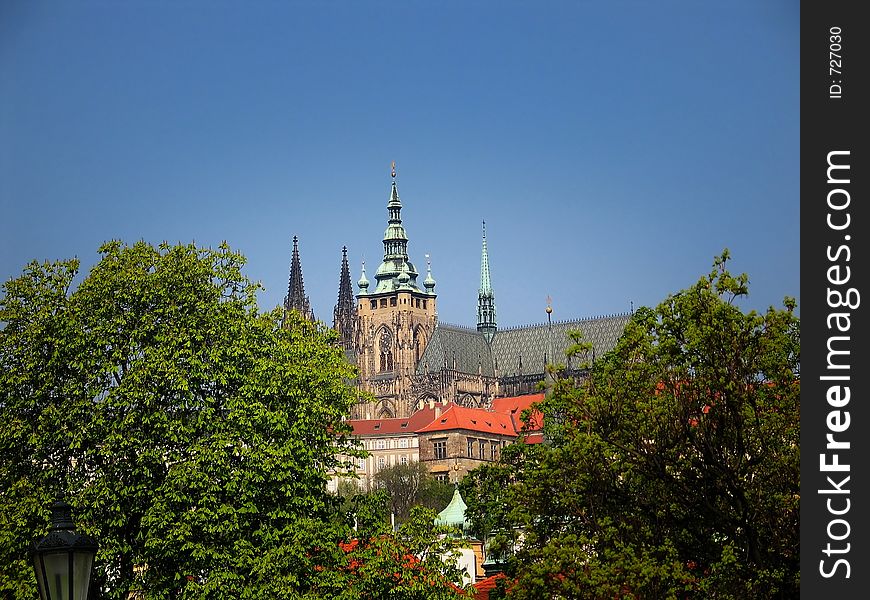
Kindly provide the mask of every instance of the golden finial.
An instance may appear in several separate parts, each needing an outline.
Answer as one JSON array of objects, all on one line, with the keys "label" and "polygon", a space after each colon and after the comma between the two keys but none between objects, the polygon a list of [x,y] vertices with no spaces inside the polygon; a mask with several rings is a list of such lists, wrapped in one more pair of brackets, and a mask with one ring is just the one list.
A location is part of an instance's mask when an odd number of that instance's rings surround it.
[{"label": "golden finial", "polygon": [[548,315],[550,315],[551,314],[553,310],[551,305],[552,303],[551,297],[548,294],[547,299],[547,306],[545,310]]},{"label": "golden finial", "polygon": [[395,178],[396,176],[396,165],[395,161],[392,161],[391,164],[391,174],[392,178]]}]

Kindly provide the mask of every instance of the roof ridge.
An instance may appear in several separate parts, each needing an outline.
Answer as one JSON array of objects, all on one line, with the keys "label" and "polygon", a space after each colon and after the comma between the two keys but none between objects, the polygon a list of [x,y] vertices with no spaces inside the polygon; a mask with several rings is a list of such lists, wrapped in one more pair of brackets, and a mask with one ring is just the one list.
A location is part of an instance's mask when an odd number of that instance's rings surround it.
[{"label": "roof ridge", "polygon": [[629,310],[624,312],[618,312],[594,316],[552,321],[551,323],[543,322],[503,327],[499,329],[500,332],[534,328],[551,325],[558,325],[596,321],[625,316],[631,316],[633,313]]},{"label": "roof ridge", "polygon": [[456,329],[473,333],[478,333],[476,327],[472,326],[462,325],[444,322],[439,320],[435,328],[443,328],[441,327]]}]

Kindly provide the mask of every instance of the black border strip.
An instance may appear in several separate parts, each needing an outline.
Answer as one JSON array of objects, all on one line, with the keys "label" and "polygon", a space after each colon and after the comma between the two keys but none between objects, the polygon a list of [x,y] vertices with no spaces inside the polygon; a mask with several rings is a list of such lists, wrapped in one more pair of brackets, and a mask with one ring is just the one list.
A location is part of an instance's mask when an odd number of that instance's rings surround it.
[{"label": "black border strip", "polygon": [[[808,598],[865,598],[870,577],[870,535],[867,530],[867,515],[870,510],[870,481],[867,471],[870,367],[865,354],[870,341],[866,314],[870,308],[870,290],[866,286],[869,264],[865,247],[870,228],[867,206],[870,201],[870,155],[867,150],[870,103],[866,83],[870,73],[867,48],[870,40],[870,20],[859,18],[859,1],[804,1],[801,6],[801,291],[800,303],[801,327],[801,596]],[[829,433],[835,443],[829,446]]]}]

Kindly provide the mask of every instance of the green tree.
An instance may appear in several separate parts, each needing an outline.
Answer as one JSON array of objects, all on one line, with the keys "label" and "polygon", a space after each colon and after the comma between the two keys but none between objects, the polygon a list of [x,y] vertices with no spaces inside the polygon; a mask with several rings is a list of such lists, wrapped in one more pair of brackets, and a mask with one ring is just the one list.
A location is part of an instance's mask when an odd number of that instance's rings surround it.
[{"label": "green tree", "polygon": [[[748,277],[727,272],[727,250],[694,286],[669,297],[656,308],[637,310],[613,352],[595,362],[590,375],[581,382],[558,379],[542,406],[548,443],[535,446],[514,445],[499,467],[476,474],[466,495],[471,518],[505,524],[523,536],[508,566],[516,581],[507,595],[514,598],[794,598],[799,591],[799,324],[793,299],[785,299],[785,308],[744,313],[737,304],[748,292]],[[496,483],[506,486],[498,506],[488,499]]]},{"label": "green tree", "polygon": [[413,507],[420,506],[440,511],[449,503],[453,493],[453,487],[434,478],[423,463],[416,461],[403,465],[399,464],[381,469],[373,478],[375,487],[386,491],[389,498],[389,510],[394,515],[397,522],[403,523],[410,517]]},{"label": "green tree", "polygon": [[302,592],[304,562],[270,559],[303,551],[306,531],[321,529],[338,537],[344,531],[329,525],[333,499],[324,489],[329,471],[342,469],[342,457],[360,454],[348,443],[343,419],[356,397],[345,382],[355,376],[329,332],[292,314],[283,325],[280,311],[258,313],[255,295],[258,288],[242,274],[243,257],[224,246],[214,251],[193,246],[107,243],[100,249],[102,258],[73,290],[78,274],[78,261],[28,265],[21,277],[5,282],[0,307],[0,473],[0,596],[34,598],[34,581],[25,557],[28,542],[47,526],[47,508],[52,498],[63,497],[74,505],[81,530],[100,540],[95,579],[108,597],[124,598],[130,589],[143,589],[153,598],[261,597],[280,579],[286,598]]}]

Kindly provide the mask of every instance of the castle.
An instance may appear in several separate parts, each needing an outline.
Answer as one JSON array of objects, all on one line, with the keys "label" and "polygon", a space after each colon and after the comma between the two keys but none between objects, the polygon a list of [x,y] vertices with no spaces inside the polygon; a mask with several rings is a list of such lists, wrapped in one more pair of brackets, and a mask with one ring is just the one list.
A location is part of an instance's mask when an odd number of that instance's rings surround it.
[{"label": "castle", "polygon": [[[391,190],[387,204],[388,224],[383,237],[384,257],[374,276],[374,283],[369,282],[363,262],[357,295],[353,292],[346,247],[342,249],[338,301],[334,309],[333,326],[348,357],[359,369],[358,387],[372,394],[377,402],[357,404],[351,417],[355,419],[407,418],[422,407],[451,402],[465,407],[490,408],[494,398],[535,392],[545,376],[547,363],[564,362],[566,349],[573,343],[568,332],[579,330],[592,348],[584,361],[565,365],[569,373],[581,373],[586,362],[613,348],[630,317],[629,313],[560,322],[549,322],[501,329],[497,326],[495,296],[491,281],[484,222],[476,328],[440,324],[437,319],[435,282],[427,256],[426,277],[418,284],[419,273],[408,257],[408,238],[401,219],[402,206],[397,187],[395,162],[391,172]],[[284,304],[285,311],[295,310],[313,321],[314,316],[304,289],[297,240],[294,236],[288,291]]]}]

